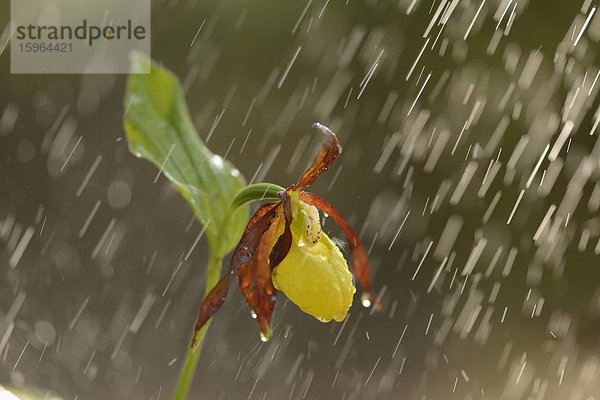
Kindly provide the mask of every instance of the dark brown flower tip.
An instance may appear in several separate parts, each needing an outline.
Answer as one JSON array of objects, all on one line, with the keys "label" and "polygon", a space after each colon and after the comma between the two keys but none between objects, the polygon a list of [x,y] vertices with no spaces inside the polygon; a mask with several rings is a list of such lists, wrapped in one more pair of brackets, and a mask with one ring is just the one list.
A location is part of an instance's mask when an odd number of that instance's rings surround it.
[{"label": "dark brown flower tip", "polygon": [[[197,340],[196,336],[199,331],[206,323],[220,308],[224,302],[227,295],[230,281],[230,275],[239,267],[252,261],[256,253],[259,246],[260,240],[270,227],[276,218],[281,207],[281,202],[274,204],[266,204],[259,208],[247,225],[246,229],[241,238],[233,253],[228,273],[209,293],[202,302],[197,320],[191,345],[191,348],[195,346]],[[269,272],[269,282],[271,281]],[[270,313],[268,318],[270,321]]]},{"label": "dark brown flower tip", "polygon": [[195,347],[197,340],[197,335],[201,328],[203,327],[213,314],[215,314],[225,301],[228,291],[230,276],[229,272],[225,277],[221,279],[205,298],[202,303],[196,323],[193,336],[191,343],[191,348]]},{"label": "dark brown flower tip", "polygon": [[321,173],[327,170],[330,166],[341,153],[342,149],[336,136],[329,128],[317,122],[316,122],[311,126],[318,130],[326,137],[326,142],[321,147],[318,155],[315,161],[308,170],[305,171],[296,185],[292,185],[288,190],[301,190],[312,185]]},{"label": "dark brown flower tip", "polygon": [[379,305],[373,292],[371,286],[370,270],[368,260],[364,248],[357,235],[354,231],[347,223],[333,206],[325,200],[309,192],[300,192],[297,197],[302,201],[317,208],[332,217],[335,221],[343,230],[347,238],[352,255],[352,271],[357,280],[361,283],[367,295],[364,298],[369,300],[374,307],[379,308]]}]

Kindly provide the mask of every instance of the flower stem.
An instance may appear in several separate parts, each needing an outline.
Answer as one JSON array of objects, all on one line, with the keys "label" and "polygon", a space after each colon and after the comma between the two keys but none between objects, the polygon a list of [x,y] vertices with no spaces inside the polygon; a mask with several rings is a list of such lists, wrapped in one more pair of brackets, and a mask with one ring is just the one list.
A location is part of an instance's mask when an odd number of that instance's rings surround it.
[{"label": "flower stem", "polygon": [[[221,225],[216,245],[209,243],[211,247],[207,272],[207,279],[205,293],[205,298],[219,281],[221,269],[222,253],[226,252],[221,249],[226,228],[230,222],[233,215],[239,207],[253,200],[257,200],[278,198],[278,192],[285,189],[277,185],[261,183],[247,186],[240,191],[233,200],[230,208]],[[201,351],[206,332],[210,324],[212,319],[209,319],[206,323],[196,334],[192,334],[191,343],[196,337],[196,344],[192,347],[188,347],[172,400],[185,400],[192,382]]]},{"label": "flower stem", "polygon": [[[197,334],[197,341],[195,347],[188,347],[175,391],[173,396],[173,400],[185,400],[192,382],[203,344],[207,329],[210,325],[211,321],[210,319],[200,330]],[[207,281],[205,295],[206,296],[218,282],[221,268],[220,262],[220,258],[216,256],[210,256],[207,271]]]}]

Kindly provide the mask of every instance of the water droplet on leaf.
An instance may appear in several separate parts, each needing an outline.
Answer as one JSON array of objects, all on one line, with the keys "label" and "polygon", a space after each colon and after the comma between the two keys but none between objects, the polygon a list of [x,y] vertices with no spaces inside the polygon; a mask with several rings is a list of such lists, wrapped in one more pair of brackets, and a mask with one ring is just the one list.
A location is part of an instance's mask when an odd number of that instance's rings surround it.
[{"label": "water droplet on leaf", "polygon": [[262,342],[267,342],[271,339],[272,335],[272,330],[269,330],[269,332],[265,334],[266,333],[262,332],[260,334],[260,338]]}]

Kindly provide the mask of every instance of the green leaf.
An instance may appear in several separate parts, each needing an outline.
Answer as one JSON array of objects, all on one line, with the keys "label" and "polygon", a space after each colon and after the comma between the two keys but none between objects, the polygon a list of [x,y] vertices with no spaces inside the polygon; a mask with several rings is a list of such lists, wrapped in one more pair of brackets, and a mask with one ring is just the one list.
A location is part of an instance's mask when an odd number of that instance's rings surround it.
[{"label": "green leaf", "polygon": [[[241,236],[248,218],[248,209],[246,205],[239,207],[233,215],[228,216],[231,203],[235,196],[245,185],[245,179],[232,163],[211,152],[200,139],[192,123],[179,80],[173,73],[153,62],[143,54],[133,53],[131,57],[132,63],[125,100],[125,112],[124,123],[131,151],[136,155],[154,163],[168,179],[172,181],[189,203],[196,217],[206,229],[207,238],[212,251],[219,256],[223,256],[234,247]],[[146,70],[150,67],[150,73],[141,73]]]}]

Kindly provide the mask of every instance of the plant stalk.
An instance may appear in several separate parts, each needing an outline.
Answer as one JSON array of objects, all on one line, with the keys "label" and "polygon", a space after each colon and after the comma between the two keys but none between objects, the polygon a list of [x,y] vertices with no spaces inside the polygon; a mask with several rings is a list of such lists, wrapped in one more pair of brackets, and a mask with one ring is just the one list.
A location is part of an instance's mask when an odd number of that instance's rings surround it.
[{"label": "plant stalk", "polygon": [[[197,335],[197,344],[193,347],[188,347],[175,391],[173,396],[173,400],[185,400],[192,382],[207,330],[212,320],[212,317],[200,330]],[[207,271],[207,279],[205,293],[205,297],[219,281],[221,265],[219,257],[210,255]]]},{"label": "plant stalk", "polygon": [[[224,234],[229,223],[233,215],[239,207],[253,200],[270,199],[278,198],[278,192],[285,189],[277,185],[261,183],[247,186],[240,191],[235,197],[229,210],[221,226],[216,246],[210,246],[210,253],[207,271],[207,279],[204,297],[206,297],[219,281],[221,269],[222,252],[219,247],[222,243]],[[195,372],[207,330],[212,320],[211,317],[196,335],[196,345],[193,347],[188,347],[172,400],[186,400]],[[194,337],[193,333],[189,343],[191,343]]]}]

